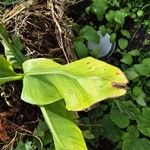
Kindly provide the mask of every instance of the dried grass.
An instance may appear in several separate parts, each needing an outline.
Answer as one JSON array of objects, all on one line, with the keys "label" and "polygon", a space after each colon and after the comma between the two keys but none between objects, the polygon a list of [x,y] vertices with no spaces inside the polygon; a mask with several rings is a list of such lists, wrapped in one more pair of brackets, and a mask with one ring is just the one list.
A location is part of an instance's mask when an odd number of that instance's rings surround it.
[{"label": "dried grass", "polygon": [[72,30],[71,20],[66,16],[65,12],[67,8],[67,6],[71,5],[77,1],[71,0],[72,1],[64,0],[48,0],[44,2],[42,1],[30,0],[26,0],[28,1],[22,1],[18,4],[11,8],[5,11],[5,13],[3,14],[1,22],[4,24],[11,35],[15,33],[18,34],[25,44],[26,45],[25,52],[27,55],[31,55],[32,58],[42,57],[55,58],[57,58],[56,57],[65,59],[67,63],[68,63],[77,59],[75,54],[74,51],[73,44],[72,40],[74,36]]}]

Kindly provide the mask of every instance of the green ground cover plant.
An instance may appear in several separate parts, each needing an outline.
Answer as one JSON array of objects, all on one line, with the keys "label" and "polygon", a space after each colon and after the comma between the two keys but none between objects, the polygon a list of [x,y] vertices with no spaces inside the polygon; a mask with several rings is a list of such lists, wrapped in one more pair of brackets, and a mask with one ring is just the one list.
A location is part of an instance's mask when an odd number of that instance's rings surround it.
[{"label": "green ground cover plant", "polygon": [[[133,150],[140,149],[138,150],[150,149],[150,144],[149,139],[150,135],[149,132],[150,126],[149,121],[150,115],[149,111],[150,107],[149,103],[150,99],[150,92],[149,84],[150,70],[149,63],[150,65],[149,40],[149,13],[150,3],[147,1],[138,0],[132,1],[121,1],[117,0],[113,1],[105,0],[93,0],[90,5],[86,9],[86,14],[96,16],[97,20],[96,22],[91,22],[86,24],[86,26],[78,25],[80,26],[77,37],[75,39],[75,48],[80,58],[86,57],[90,55],[96,58],[99,56],[89,53],[87,46],[87,41],[97,42],[97,36],[96,32],[99,31],[104,35],[109,32],[110,36],[110,42],[117,42],[116,49],[113,55],[106,59],[107,61],[114,60],[115,64],[119,66],[123,69],[127,76],[130,81],[128,92],[125,96],[115,100],[117,101],[104,103],[87,113],[87,117],[83,116],[80,120],[83,124],[85,129],[90,131],[91,135],[93,135],[92,139],[87,140],[89,145],[89,149],[98,149],[98,148],[111,150],[118,149],[127,150],[131,149]],[[142,28],[145,30],[144,35],[145,33],[144,39],[140,38],[136,42],[134,46],[132,46],[136,35],[139,34],[136,32]],[[105,147],[106,143],[110,146]],[[146,43],[147,47],[143,45]],[[141,36],[140,34],[137,36]]]},{"label": "green ground cover plant", "polygon": [[90,15],[96,15],[97,19],[98,20],[100,25],[99,26],[93,25],[91,25],[95,23],[88,24],[79,30],[78,35],[75,39],[75,41],[74,45],[77,53],[80,58],[81,58],[85,57],[89,55],[97,57],[98,53],[96,49],[93,53],[89,53],[89,51],[86,45],[87,41],[91,41],[97,43],[99,42],[99,38],[96,32],[100,31],[103,36],[107,33],[110,34],[110,42],[118,41],[117,42],[118,46],[117,50],[121,52],[122,51],[126,49],[131,39],[131,34],[126,27],[126,20],[129,19],[133,21],[133,28],[139,28],[143,26],[147,29],[147,33],[149,32],[150,28],[149,16],[149,12],[146,10],[149,8],[150,4],[146,1],[142,1],[137,0],[133,1],[128,1],[128,2],[116,0],[115,1],[107,0],[93,0],[91,5],[90,6],[86,8],[86,13]]}]

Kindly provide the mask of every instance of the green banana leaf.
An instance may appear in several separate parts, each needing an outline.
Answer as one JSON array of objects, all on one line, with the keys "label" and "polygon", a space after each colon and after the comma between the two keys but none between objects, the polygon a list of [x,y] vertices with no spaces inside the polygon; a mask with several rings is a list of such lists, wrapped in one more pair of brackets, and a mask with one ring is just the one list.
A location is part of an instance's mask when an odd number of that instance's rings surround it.
[{"label": "green banana leaf", "polygon": [[12,41],[11,41],[7,32],[5,28],[0,24],[0,38],[2,41],[3,47],[4,45],[5,55],[6,57],[9,62],[16,68],[17,68],[21,69],[22,67],[22,63],[28,59],[28,58],[21,53],[21,51],[24,47],[24,45],[22,45],[18,37],[17,36],[13,36]]},{"label": "green banana leaf", "polygon": [[22,79],[23,76],[20,74],[16,74],[13,70],[13,69],[10,63],[1,55],[0,56],[0,85],[4,84],[5,82],[17,80]]},{"label": "green banana leaf", "polygon": [[44,117],[47,124],[53,136],[55,147],[56,150],[87,150],[86,145],[81,132],[77,125],[70,120],[70,112],[66,111],[64,103],[61,102],[63,101],[58,101],[58,102],[51,104],[43,106],[40,106]]},{"label": "green banana leaf", "polygon": [[64,99],[66,104],[66,109],[74,111],[79,111],[87,108],[96,103],[105,99],[117,97],[126,94],[126,85],[128,82],[124,74],[118,68],[113,66],[106,63],[90,57],[85,58],[69,64],[64,65],[60,65],[53,61],[48,59],[41,58],[37,59],[27,60],[23,65],[23,69],[25,74],[23,81],[23,88],[21,98],[25,101],[32,104],[42,105],[46,105],[52,103],[61,99]]}]

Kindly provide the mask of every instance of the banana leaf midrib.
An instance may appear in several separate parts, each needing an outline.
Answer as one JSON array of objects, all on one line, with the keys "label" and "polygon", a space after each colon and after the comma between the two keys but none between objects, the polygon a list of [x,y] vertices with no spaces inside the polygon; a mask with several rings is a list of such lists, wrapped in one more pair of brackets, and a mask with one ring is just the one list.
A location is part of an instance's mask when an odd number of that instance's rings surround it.
[{"label": "banana leaf midrib", "polygon": [[85,78],[96,78],[105,80],[110,81],[110,80],[106,78],[100,77],[97,75],[91,75],[93,74],[89,75],[79,75],[75,74],[62,71],[58,70],[60,71],[53,70],[49,71],[40,71],[40,69],[38,73],[38,71],[34,72],[27,72],[23,75],[26,76],[32,76],[47,75],[57,75],[69,77],[74,79]]}]

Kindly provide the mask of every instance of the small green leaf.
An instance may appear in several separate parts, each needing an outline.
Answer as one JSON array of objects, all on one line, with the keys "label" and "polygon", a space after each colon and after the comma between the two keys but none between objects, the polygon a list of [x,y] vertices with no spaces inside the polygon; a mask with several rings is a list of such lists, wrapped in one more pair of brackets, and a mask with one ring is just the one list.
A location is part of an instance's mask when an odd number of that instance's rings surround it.
[{"label": "small green leaf", "polygon": [[114,19],[118,24],[122,26],[124,24],[125,18],[125,13],[123,11],[119,10],[117,10],[116,12],[115,10]]},{"label": "small green leaf", "polygon": [[87,39],[85,40],[91,41],[95,43],[99,43],[99,34],[98,36],[97,32],[93,27],[86,25],[85,27],[81,29],[79,33],[80,37]]},{"label": "small green leaf", "polygon": [[125,71],[126,77],[127,75],[128,80],[133,80],[140,76],[140,74],[138,74],[133,68],[129,68]]},{"label": "small green leaf", "polygon": [[111,43],[115,42],[116,37],[116,33],[112,33],[110,37],[110,41]]},{"label": "small green leaf", "polygon": [[120,61],[128,65],[131,65],[133,61],[132,56],[130,54],[126,53],[127,54],[124,54],[122,59]]},{"label": "small green leaf", "polygon": [[134,88],[133,86],[132,92],[133,96],[137,98],[141,93],[142,91],[141,87],[137,86],[135,86]]},{"label": "small green leaf", "polygon": [[133,49],[135,50],[131,50],[131,51],[127,53],[133,56],[139,56],[140,55],[140,51],[137,49]]},{"label": "small green leaf", "polygon": [[83,42],[79,41],[75,41],[74,44],[75,49],[78,57],[81,58],[87,57],[88,55],[88,50]]},{"label": "small green leaf", "polygon": [[142,90],[140,94],[136,99],[136,101],[139,105],[143,106],[147,106],[146,105],[145,99],[144,101],[146,95],[145,94]]},{"label": "small green leaf", "polygon": [[136,71],[141,75],[149,77],[150,75],[150,58],[146,58],[141,62],[143,63],[134,65],[134,67],[135,71]]},{"label": "small green leaf", "polygon": [[107,13],[106,12],[105,18],[106,16],[107,21],[111,23],[114,21],[115,12],[111,10]]},{"label": "small green leaf", "polygon": [[131,39],[129,38],[131,38],[129,31],[125,30],[121,30],[121,34],[127,38]]},{"label": "small green leaf", "polygon": [[99,134],[113,141],[114,142],[116,142],[120,140],[122,136],[122,131],[114,124],[110,118],[110,115],[106,115],[103,117],[104,118],[100,120],[100,124],[104,127],[98,132],[102,132]]},{"label": "small green leaf", "polygon": [[139,133],[136,128],[137,127],[131,126],[128,128],[128,132],[126,132],[123,136],[122,150],[146,150],[150,149],[150,141],[147,139],[143,138],[139,138]]},{"label": "small green leaf", "polygon": [[28,141],[24,142],[24,143],[20,140],[21,141],[17,143],[17,147],[13,150],[36,150],[36,146],[32,143],[34,142]]},{"label": "small green leaf", "polygon": [[17,148],[16,146],[15,150],[27,150],[26,147],[26,145],[21,141],[17,143]]},{"label": "small green leaf", "polygon": [[128,45],[128,40],[123,38],[120,38],[118,41],[119,47],[124,50],[124,48],[125,50]]},{"label": "small green leaf", "polygon": [[122,150],[130,150],[128,149],[133,150],[134,150],[135,145],[134,145],[136,142],[137,137],[138,139],[139,134],[138,129],[137,131],[136,127],[132,126],[130,126],[127,131],[129,131],[125,133],[122,138],[123,140],[122,146]]},{"label": "small green leaf", "polygon": [[94,0],[89,9],[91,13],[92,11],[93,14],[97,14],[96,15],[98,19],[98,20],[102,20],[103,17],[108,7],[107,0]]},{"label": "small green leaf", "polygon": [[104,37],[107,32],[107,30],[105,26],[106,25],[101,25],[99,28],[100,33],[101,33]]},{"label": "small green leaf", "polygon": [[139,16],[137,17],[142,17],[144,13],[143,10],[138,10],[137,15]]},{"label": "small green leaf", "polygon": [[98,58],[100,53],[100,49],[98,48],[95,49],[94,48],[90,54],[92,57],[97,58]]},{"label": "small green leaf", "polygon": [[40,149],[41,146],[41,150],[43,150],[45,145],[51,144],[52,146],[53,142],[53,138],[51,132],[50,132],[48,127],[45,121],[41,120],[40,120],[38,125],[35,130],[33,136],[41,138],[39,139],[41,140],[35,139],[33,140],[35,146],[36,144],[36,147]]},{"label": "small green leaf", "polygon": [[25,144],[26,150],[36,150],[36,146],[34,145],[33,145],[32,141],[26,141]]},{"label": "small green leaf", "polygon": [[137,16],[135,13],[131,15],[131,18],[135,19]]},{"label": "small green leaf", "polygon": [[140,113],[140,110],[136,107],[135,103],[134,105],[131,101],[117,101],[117,102],[112,104],[110,115],[111,120],[120,128],[124,128],[129,126],[129,120],[132,119],[130,120],[135,120],[139,117]]},{"label": "small green leaf", "polygon": [[84,136],[84,138],[89,139],[94,139],[95,138],[93,134],[89,132],[91,131],[88,130],[86,130],[82,132]]},{"label": "small green leaf", "polygon": [[150,108],[148,107],[142,109],[142,113],[140,117],[137,121],[138,128],[140,132],[142,132],[145,136],[149,136],[150,138],[150,118],[149,120],[150,116]]},{"label": "small green leaf", "polygon": [[137,109],[137,106],[131,101],[119,101],[120,106],[123,112],[124,111],[125,112],[129,119],[133,120],[137,120],[140,115],[140,111],[138,107]]},{"label": "small green leaf", "polygon": [[39,123],[34,132],[34,136],[36,136],[40,138],[42,140],[40,141],[35,139],[34,141],[34,145],[36,145],[36,147],[41,147],[41,150],[43,150],[43,146],[45,146],[50,143],[51,145],[53,143],[53,139],[51,133],[50,134],[49,129],[45,121],[41,120],[40,119]]},{"label": "small green leaf", "polygon": [[113,122],[120,128],[124,128],[129,126],[129,118],[126,113],[127,112],[123,111],[119,110],[119,109],[115,103],[114,102],[114,106],[113,104],[112,106],[110,114],[110,117]]}]

